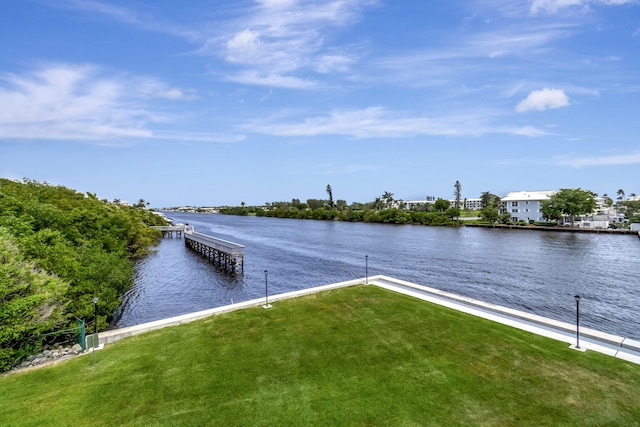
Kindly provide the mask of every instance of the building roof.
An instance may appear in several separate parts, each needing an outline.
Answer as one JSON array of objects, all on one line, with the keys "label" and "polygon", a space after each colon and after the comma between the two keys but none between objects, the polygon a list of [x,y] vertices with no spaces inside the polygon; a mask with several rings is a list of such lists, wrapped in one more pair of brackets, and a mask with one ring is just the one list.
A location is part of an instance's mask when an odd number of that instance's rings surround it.
[{"label": "building roof", "polygon": [[503,201],[538,201],[547,200],[556,193],[556,191],[550,190],[545,190],[541,191],[523,191],[511,192],[501,199]]}]

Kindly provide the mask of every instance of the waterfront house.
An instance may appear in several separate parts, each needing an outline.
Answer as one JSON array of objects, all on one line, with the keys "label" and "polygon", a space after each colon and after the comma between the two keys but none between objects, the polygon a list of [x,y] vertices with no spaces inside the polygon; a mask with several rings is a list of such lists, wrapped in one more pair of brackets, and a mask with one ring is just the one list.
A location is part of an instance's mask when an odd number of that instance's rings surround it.
[{"label": "waterfront house", "polygon": [[511,221],[514,222],[524,221],[528,223],[532,220],[538,222],[544,221],[542,213],[542,203],[550,198],[557,191],[547,190],[542,191],[523,191],[511,192],[501,199],[502,206],[499,214],[507,213],[511,214]]},{"label": "waterfront house", "polygon": [[593,214],[589,215],[582,215],[575,218],[573,224],[572,224],[569,216],[561,218],[558,222],[559,225],[573,225],[573,227],[593,229],[604,229],[608,228],[610,224],[609,217],[604,214]]}]

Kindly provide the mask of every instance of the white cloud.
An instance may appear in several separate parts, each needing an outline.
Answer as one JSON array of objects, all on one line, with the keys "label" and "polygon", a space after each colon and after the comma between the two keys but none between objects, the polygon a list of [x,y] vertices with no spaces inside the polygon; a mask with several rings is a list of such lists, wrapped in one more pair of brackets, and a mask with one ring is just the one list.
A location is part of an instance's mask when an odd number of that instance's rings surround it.
[{"label": "white cloud", "polygon": [[258,61],[261,54],[261,50],[259,33],[252,30],[246,29],[234,35],[234,36],[226,42],[226,46],[228,54],[226,59],[231,62],[242,63],[249,63]]},{"label": "white cloud", "polygon": [[543,110],[565,107],[569,105],[569,99],[562,89],[555,89],[543,88],[545,89],[532,91],[527,97],[518,104],[515,108],[517,112],[524,112],[532,110],[545,111]]},{"label": "white cloud", "polygon": [[312,80],[304,79],[298,77],[285,75],[276,73],[271,73],[263,74],[259,71],[255,70],[247,70],[225,76],[227,80],[242,84],[263,86],[293,89],[309,89],[317,86],[317,82]]},{"label": "white cloud", "polygon": [[625,155],[619,155],[595,157],[588,157],[569,159],[561,159],[556,162],[562,166],[569,166],[577,168],[588,166],[606,166],[629,165],[640,164],[640,153],[633,153]]},{"label": "white cloud", "polygon": [[342,72],[348,72],[351,66],[355,62],[354,58],[347,55],[337,54],[326,54],[318,57],[316,66],[316,70],[321,73]]},{"label": "white cloud", "polygon": [[257,0],[258,4],[267,9],[287,9],[292,7],[296,5],[297,0]]},{"label": "white cloud", "polygon": [[193,100],[198,98],[197,93],[195,89],[183,89],[175,87],[168,87],[163,83],[151,78],[136,78],[132,80],[132,85],[137,93],[144,97],[165,99],[172,100]]},{"label": "white cloud", "polygon": [[522,136],[533,137],[546,136],[551,134],[541,129],[531,126],[525,126],[514,129],[511,133]]},{"label": "white cloud", "polygon": [[[351,48],[339,48],[330,44],[337,28],[352,25],[358,21],[363,8],[376,4],[376,0],[333,0],[318,2],[306,2],[295,0],[258,0],[255,8],[251,8],[235,21],[226,25],[228,33],[209,39],[200,52],[212,51],[217,54],[221,54],[226,61],[241,68],[233,80],[256,85],[269,85],[273,82],[285,82],[281,87],[298,88],[305,88],[310,86],[299,82],[310,82],[312,77],[305,77],[303,73],[346,73],[358,56],[350,52]],[[246,76],[263,76],[259,78],[246,78]],[[264,78],[264,76],[278,76],[278,78]],[[243,80],[238,80],[237,76],[244,76]],[[218,50],[222,45],[222,51]]]},{"label": "white cloud", "polygon": [[[192,91],[167,87],[158,81],[142,77],[104,76],[98,68],[90,65],[48,64],[30,73],[0,75],[0,139],[30,139],[100,141],[137,138],[166,139],[189,139],[189,134],[155,130],[154,124],[171,121],[172,117],[164,113],[160,114],[148,104],[150,98],[162,98],[170,100],[188,99],[194,96]],[[217,142],[221,139],[221,135],[209,134],[209,140]],[[207,139],[205,134],[190,134],[197,140]],[[229,136],[227,140],[233,140],[238,136]]]}]

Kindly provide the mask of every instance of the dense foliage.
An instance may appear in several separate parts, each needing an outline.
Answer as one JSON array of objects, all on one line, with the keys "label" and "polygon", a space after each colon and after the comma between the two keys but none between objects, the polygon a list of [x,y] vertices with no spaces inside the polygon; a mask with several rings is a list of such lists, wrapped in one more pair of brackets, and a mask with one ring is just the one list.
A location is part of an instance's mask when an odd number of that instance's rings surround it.
[{"label": "dense foliage", "polygon": [[330,184],[326,188],[328,200],[314,199],[307,199],[306,203],[301,203],[299,199],[294,198],[289,202],[274,202],[266,203],[264,207],[246,207],[244,202],[238,207],[226,207],[220,209],[220,213],[232,215],[250,215],[283,218],[327,220],[358,222],[401,224],[445,225],[461,225],[459,218],[462,212],[460,208],[461,185],[458,180],[454,186],[458,203],[455,207],[451,207],[451,202],[440,198],[432,203],[417,203],[394,200],[393,193],[386,191],[370,203],[361,203],[355,202],[350,205],[343,199],[333,200],[333,190]]},{"label": "dense foliage", "polygon": [[595,200],[596,194],[588,190],[579,189],[563,189],[551,196],[549,200],[543,202],[541,209],[544,217],[552,220],[559,219],[566,215],[570,217],[571,223],[573,226],[574,217],[581,215],[588,214],[594,211],[596,207],[596,202]]},{"label": "dense foliage", "polygon": [[629,220],[629,222],[634,223],[640,223],[640,201],[626,201],[621,204],[626,207],[626,216]]},{"label": "dense foliage", "polygon": [[[341,210],[321,208],[311,209],[299,209],[281,206],[267,210],[256,210],[255,215],[260,216],[286,218],[328,220],[334,220],[354,222],[384,223],[399,224],[447,225],[458,225],[459,222],[453,219],[460,213],[426,212],[420,212],[394,208],[379,210],[372,209],[364,210],[359,210],[349,209]],[[231,211],[226,213],[239,213]]]},{"label": "dense foliage", "polygon": [[[160,233],[147,226],[165,224],[164,219],[141,207],[131,207],[108,203],[92,194],[83,194],[67,188],[26,180],[22,183],[0,178],[0,371],[8,368],[27,352],[36,348],[43,343],[42,333],[74,326],[76,318],[87,320],[91,331],[95,328],[93,311],[96,307],[98,327],[104,328],[119,304],[121,295],[132,285],[132,258],[145,253],[150,246],[156,243]],[[98,297],[97,307],[93,303],[93,297]]]}]

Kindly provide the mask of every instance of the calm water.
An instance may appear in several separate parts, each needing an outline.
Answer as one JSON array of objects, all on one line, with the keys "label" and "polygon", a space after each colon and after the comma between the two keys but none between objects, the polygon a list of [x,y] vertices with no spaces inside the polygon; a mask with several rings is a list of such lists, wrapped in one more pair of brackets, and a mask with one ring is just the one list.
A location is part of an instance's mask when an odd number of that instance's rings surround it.
[{"label": "calm water", "polygon": [[567,322],[575,322],[575,294],[580,294],[581,325],[635,339],[640,339],[640,291],[637,260],[640,253],[640,239],[631,236],[515,231],[466,227],[455,228],[375,224],[173,213],[168,214],[177,222],[195,226],[196,231],[245,245],[245,271],[234,278],[218,271],[196,253],[188,249],[181,238],[163,239],[155,252],[137,263],[134,288],[126,295],[111,327],[124,327],[265,296],[264,269],[268,270],[269,293],[273,294],[365,277],[365,253],[368,257],[369,275],[382,274]]}]

